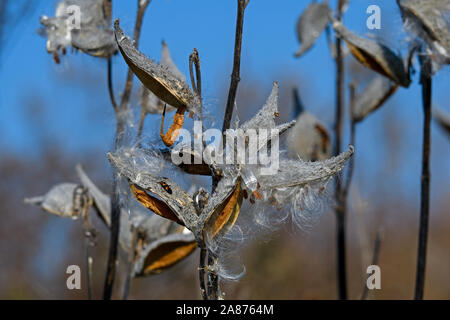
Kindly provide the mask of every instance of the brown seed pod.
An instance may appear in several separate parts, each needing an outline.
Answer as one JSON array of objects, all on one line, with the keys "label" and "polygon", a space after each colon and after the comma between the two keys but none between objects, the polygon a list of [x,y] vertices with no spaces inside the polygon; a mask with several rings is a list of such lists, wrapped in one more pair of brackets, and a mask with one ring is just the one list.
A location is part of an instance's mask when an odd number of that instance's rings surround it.
[{"label": "brown seed pod", "polygon": [[243,199],[243,193],[241,187],[241,180],[239,179],[233,191],[215,210],[211,212],[208,218],[205,223],[204,231],[207,232],[210,238],[214,238],[218,233],[224,234],[228,232],[232,227],[236,221],[238,217],[242,203]]},{"label": "brown seed pod", "polygon": [[119,19],[114,22],[116,41],[120,51],[125,61],[134,73],[146,87],[156,95],[160,99],[166,103],[176,108],[186,108],[190,111],[196,112],[200,104],[197,95],[193,93],[187,84],[179,79],[167,68],[149,59],[142,53],[136,49],[131,39],[125,36],[119,25]]},{"label": "brown seed pod", "polygon": [[361,37],[350,31],[341,23],[339,21],[333,20],[333,29],[344,39],[352,54],[357,60],[365,66],[377,72],[404,87],[409,87],[411,81],[409,71],[400,57],[397,56],[392,50],[376,41]]}]

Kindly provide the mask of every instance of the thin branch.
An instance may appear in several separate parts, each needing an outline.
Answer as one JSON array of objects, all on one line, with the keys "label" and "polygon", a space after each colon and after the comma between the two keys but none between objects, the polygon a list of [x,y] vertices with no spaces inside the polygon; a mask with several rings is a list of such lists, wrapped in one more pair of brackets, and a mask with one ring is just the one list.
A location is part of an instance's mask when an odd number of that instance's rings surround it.
[{"label": "thin branch", "polygon": [[[382,228],[379,228],[377,232],[376,238],[375,241],[373,254],[372,258],[371,265],[378,265],[379,256],[381,244],[383,239],[383,235],[384,233]],[[366,300],[368,295],[368,287],[366,283],[365,283],[361,297],[361,300]]]},{"label": "thin branch", "polygon": [[[354,156],[350,158],[348,168],[347,174],[343,191],[343,201],[347,202],[347,198],[351,184],[353,176],[354,168]],[[349,87],[350,97],[350,113],[353,114],[354,104],[355,104],[356,88],[356,83],[352,82]],[[355,147],[356,129],[356,123],[351,116],[350,131],[350,144]]]},{"label": "thin branch", "polygon": [[[120,225],[120,209],[118,183],[116,174],[113,174],[113,195],[111,199],[111,224],[110,243],[104,287],[103,294],[103,300],[111,300],[117,261],[118,244]],[[131,94],[133,77],[133,72],[129,67],[125,88],[119,108],[116,109],[116,117],[117,121],[115,137],[115,150],[119,147],[123,140],[125,124],[124,122],[124,118],[121,113],[127,109]],[[151,1],[149,0],[144,1],[140,0],[137,0],[138,5],[137,14],[134,31],[134,39],[136,47],[138,47],[144,15],[147,7]]]},{"label": "thin branch", "polygon": [[200,253],[199,272],[199,276],[200,290],[202,297],[203,300],[208,300],[208,297],[206,288],[205,277],[206,261],[207,249],[202,245],[200,248]]},{"label": "thin branch", "polygon": [[249,1],[241,0],[237,0],[237,16],[236,29],[235,40],[234,57],[233,68],[226,107],[224,119],[222,129],[222,133],[223,133],[230,128],[234,104],[236,97],[237,90],[240,79],[240,62],[241,58],[242,38],[244,17],[245,9]]},{"label": "thin branch", "polygon": [[[133,37],[136,48],[138,48],[143,21],[144,15],[149,4],[150,4],[151,0],[141,1],[143,0],[137,0],[138,5],[137,14],[134,30]],[[125,89],[121,99],[120,108],[122,110],[126,108],[130,100],[133,82],[133,72],[129,67],[126,80]]]},{"label": "thin branch", "polygon": [[91,222],[89,211],[89,209],[92,203],[92,200],[88,194],[87,190],[82,187],[77,187],[74,192],[74,208],[81,211],[79,213],[82,218],[83,222],[84,243],[85,255],[85,259],[87,275],[86,279],[88,294],[88,299],[92,301],[93,295],[93,254],[91,249],[96,246],[96,231]]},{"label": "thin branch", "polygon": [[[189,57],[189,64],[190,78],[192,86],[193,89],[199,98],[200,102],[200,114],[201,116],[203,110],[202,93],[202,82],[201,77],[200,60],[198,52],[196,48],[194,48],[192,53]],[[194,65],[195,67],[195,80],[194,77]]]},{"label": "thin branch", "polygon": [[[237,13],[234,54],[233,67],[227,101],[223,123],[222,128],[222,144],[225,148],[225,141],[223,138],[223,134],[230,128],[232,116],[236,98],[237,91],[240,79],[240,66],[241,56],[243,27],[245,10],[250,0],[237,0]],[[217,300],[219,293],[219,280],[217,274],[208,274],[208,294],[213,299]],[[208,250],[208,264],[212,264],[216,263],[217,257],[212,252]],[[214,192],[218,184],[220,177],[213,175],[212,178],[212,192]]]},{"label": "thin branch", "polygon": [[420,220],[418,246],[417,269],[416,273],[415,296],[415,300],[422,300],[424,293],[425,277],[426,261],[427,245],[429,218],[430,184],[430,161],[431,139],[430,133],[432,93],[432,69],[431,60],[427,55],[421,58],[421,76],[422,94],[424,115],[423,136],[422,166],[421,183],[421,197]]},{"label": "thin branch", "polygon": [[[218,300],[220,292],[218,275],[214,272],[209,272],[208,277],[208,295],[209,299],[214,300]],[[215,265],[217,263],[218,259],[217,255],[213,254],[210,250],[208,256],[208,265],[211,266]]]},{"label": "thin branch", "polygon": [[107,72],[108,90],[111,102],[112,105],[115,112],[119,111],[116,109],[118,108],[117,103],[115,97],[112,81],[112,59],[110,56],[107,61]]},{"label": "thin branch", "polygon": [[145,120],[147,113],[144,107],[141,107],[140,119],[138,129],[137,138],[138,144],[140,144],[141,136],[142,138],[143,129],[145,121]]},{"label": "thin branch", "polygon": [[[337,264],[338,294],[340,300],[347,300],[347,287],[346,264],[346,249],[345,240],[346,234],[345,230],[346,220],[346,211],[345,204],[343,200],[342,186],[341,181],[337,178],[336,185],[336,191],[335,196],[337,205],[335,210],[337,223]],[[336,57],[335,61],[337,70],[336,75],[336,117],[334,129],[335,135],[334,155],[338,155],[341,151],[342,129],[343,120],[344,92],[344,63],[341,38],[337,34],[336,39]],[[344,1],[342,0],[338,0],[338,7],[337,20],[342,22],[342,12]]]},{"label": "thin branch", "polygon": [[130,249],[128,253],[128,257],[127,274],[124,286],[123,297],[122,295],[122,300],[127,300],[129,293],[131,280],[131,276],[134,268],[134,264],[137,256],[139,255],[138,248],[138,240],[140,240],[140,237],[138,235],[138,229],[133,226],[132,226],[130,232],[131,230],[131,238]]}]

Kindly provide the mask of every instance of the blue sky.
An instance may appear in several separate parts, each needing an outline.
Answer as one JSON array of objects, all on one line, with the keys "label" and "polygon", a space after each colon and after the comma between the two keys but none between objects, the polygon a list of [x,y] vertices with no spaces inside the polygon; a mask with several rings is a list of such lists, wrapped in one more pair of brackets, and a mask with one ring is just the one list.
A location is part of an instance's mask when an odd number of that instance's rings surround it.
[{"label": "blue sky", "polygon": [[[71,153],[95,149],[99,157],[104,156],[111,146],[115,123],[106,88],[106,62],[80,53],[67,55],[58,67],[45,50],[45,39],[38,35],[39,15],[53,15],[56,1],[41,1],[37,10],[26,22],[21,24],[11,37],[3,57],[0,79],[0,147],[7,152],[34,154],[41,152],[39,129],[45,126],[47,134]],[[301,59],[294,59],[293,54],[298,48],[295,32],[295,25],[299,15],[309,2],[300,0],[251,0],[245,18],[241,74],[242,84],[255,79],[265,87],[267,93],[254,104],[263,103],[269,93],[273,81],[286,74],[306,87],[300,89],[305,106],[331,127],[333,119],[335,66],[330,57],[324,35],[320,38],[314,48]],[[194,46],[200,51],[205,99],[212,113],[219,118],[224,102],[219,100],[219,93],[227,89],[231,72],[235,25],[236,0],[153,0],[148,9],[142,31],[140,50],[159,61],[162,38],[168,43],[174,60],[183,73],[188,74],[188,57]],[[401,116],[405,139],[401,143],[405,155],[399,168],[397,179],[409,195],[418,195],[419,182],[422,115],[417,74],[409,90],[401,89],[389,103],[358,127],[357,150],[357,163],[365,163],[367,170],[358,173],[360,181],[369,184],[373,177],[381,172],[385,149],[379,145],[384,140],[383,124],[390,115]],[[351,6],[345,17],[345,25],[361,34],[370,33],[365,26],[367,17],[366,8],[371,4],[379,4],[382,10],[382,29],[371,33],[381,37],[396,50],[404,49],[406,34],[401,32],[401,19],[394,1],[357,0],[351,2]],[[433,183],[437,186],[449,186],[449,165],[448,159],[450,144],[440,131],[433,127]],[[128,35],[132,33],[137,1],[114,1],[114,18],[120,18],[122,27]],[[435,78],[433,101],[448,112],[449,69],[444,67]],[[114,57],[114,84],[117,94],[122,90],[126,69],[121,55]],[[24,101],[38,99],[43,96],[42,112],[38,116],[24,106]],[[85,88],[80,80],[85,73],[90,74],[89,90]],[[149,123],[154,124],[160,119],[152,118]]]}]

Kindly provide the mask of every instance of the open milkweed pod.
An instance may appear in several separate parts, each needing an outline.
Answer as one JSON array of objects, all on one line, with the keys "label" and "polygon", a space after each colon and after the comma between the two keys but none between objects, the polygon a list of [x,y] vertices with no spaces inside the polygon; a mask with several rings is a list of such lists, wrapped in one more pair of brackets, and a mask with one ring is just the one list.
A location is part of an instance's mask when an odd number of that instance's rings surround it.
[{"label": "open milkweed pod", "polygon": [[234,225],[239,215],[243,197],[243,191],[241,187],[241,179],[237,171],[232,169],[231,171],[228,171],[225,177],[219,181],[215,191],[208,201],[200,217],[202,221],[203,228],[202,233],[210,240],[218,236],[220,237],[226,234]]},{"label": "open milkweed pod", "polygon": [[[164,103],[142,84],[140,89],[141,105],[147,113],[154,114],[162,114],[164,109]],[[186,83],[186,79],[185,77],[172,60],[169,49],[166,43],[163,40],[162,45],[161,59],[160,64],[165,67],[177,78],[181,81]],[[171,112],[177,109],[167,104],[166,108],[166,112]]]},{"label": "open milkweed pod", "polygon": [[[189,229],[196,224],[197,219],[196,210],[194,206],[193,199],[179,186],[169,178],[156,176],[144,169],[136,168],[133,161],[125,161],[117,154],[108,153],[108,158],[112,165],[117,169],[119,173],[127,178],[130,184],[130,189],[137,200],[146,207],[153,211],[157,214],[185,226]],[[158,199],[151,195],[149,193],[156,195]]]},{"label": "open milkweed pod", "polygon": [[125,35],[119,25],[119,20],[116,20],[114,24],[116,41],[120,51],[126,63],[143,84],[147,88],[151,91],[160,99],[166,103],[178,109],[185,108],[192,112],[197,113],[200,103],[198,97],[189,87],[185,81],[182,81],[167,68],[149,59],[142,53],[136,49],[131,39]]},{"label": "open milkweed pod", "polygon": [[398,88],[398,84],[394,83],[388,79],[384,77],[380,76],[376,76],[366,87],[361,93],[357,95],[353,104],[351,112],[352,120],[357,123],[365,119],[369,115],[375,111],[379,108],[396,92]]},{"label": "open milkweed pod", "polygon": [[297,156],[306,161],[315,161],[328,159],[331,155],[331,145],[330,136],[326,128],[315,116],[305,110],[297,118],[295,126],[289,131],[287,141],[289,151],[292,156]]},{"label": "open milkweed pod", "polygon": [[[110,26],[110,22],[104,10],[104,0],[63,0],[58,3],[56,9],[54,18],[43,16],[40,20],[47,38],[47,51],[54,54],[56,62],[59,61],[58,55],[59,51],[65,52],[67,45],[93,56],[105,58],[109,57],[117,52],[117,46],[114,40],[113,34],[109,30]],[[71,22],[76,21],[71,15],[79,13],[72,11],[71,6],[75,6],[79,8],[80,18],[80,26],[70,26]]]},{"label": "open milkweed pod", "polygon": [[[279,117],[278,101],[279,89],[278,84],[274,81],[272,90],[264,106],[249,120],[243,123],[242,125],[236,124],[239,134],[245,134],[250,130],[257,130],[264,129],[268,131],[266,135],[262,138],[258,136],[258,141],[256,149],[256,155],[251,156],[258,156],[261,151],[269,146],[272,141],[279,138],[279,136],[295,125],[296,121],[294,120],[280,125],[276,125],[275,118]],[[243,185],[242,184],[242,189],[247,188],[253,193],[255,192],[258,197],[257,188],[257,182],[253,171],[258,169],[257,165],[245,164],[241,164],[240,175],[241,173]],[[250,151],[250,139],[245,140],[245,149]],[[262,134],[259,130],[258,135]]]},{"label": "open milkweed pod", "polygon": [[[134,210],[131,217],[125,210],[121,210],[120,231],[119,242],[124,251],[129,252],[136,248],[131,248],[132,242],[132,227],[137,229],[139,236],[136,260],[134,266],[132,276],[136,277],[145,276],[158,273],[182,260],[195,250],[197,243],[194,236],[190,231],[176,223],[158,216],[149,214],[140,210]],[[89,192],[94,200],[94,204],[108,227],[110,226],[110,198],[99,190],[86,174],[80,166],[76,166],[77,173],[83,185]]]},{"label": "open milkweed pod", "polygon": [[438,123],[443,130],[445,130],[450,136],[450,114],[438,109],[434,109],[433,112],[433,116],[434,120]]},{"label": "open milkweed pod", "polygon": [[397,3],[400,8],[403,20],[407,29],[416,34],[424,40],[433,53],[432,57],[436,59],[439,64],[450,64],[450,31],[449,27],[450,23],[450,0],[397,0]]},{"label": "open milkweed pod", "polygon": [[[203,240],[205,232],[208,236],[215,237],[221,235],[230,229],[234,223],[238,215],[241,201],[242,201],[238,170],[228,170],[224,178],[219,182],[215,192],[210,198],[200,199],[194,199],[185,191],[173,181],[165,177],[156,176],[150,173],[133,168],[133,161],[127,162],[121,161],[120,156],[109,153],[108,158],[112,164],[121,174],[127,178],[130,184],[130,189],[137,200],[143,205],[157,214],[163,217],[174,221],[192,231],[196,239],[199,241]],[[198,202],[206,203],[206,205],[200,206]]]},{"label": "open milkweed pod", "polygon": [[26,198],[24,201],[28,204],[32,204],[40,206],[43,209],[48,212],[62,217],[76,219],[79,217],[76,213],[79,210],[75,210],[74,205],[74,195],[75,191],[78,187],[78,185],[71,183],[63,183],[57,185],[52,188],[43,196],[30,198]]},{"label": "open milkweed pod", "polygon": [[333,28],[345,41],[355,59],[356,59],[365,66],[392,80],[402,86],[408,88],[411,82],[409,70],[404,64],[401,58],[397,56],[394,52],[387,47],[376,41],[361,37],[350,31],[341,23],[337,20],[333,20]]},{"label": "open milkweed pod", "polygon": [[299,196],[306,189],[315,189],[319,193],[324,191],[329,181],[343,169],[346,163],[354,153],[354,147],[350,145],[348,150],[335,157],[323,161],[309,162],[301,160],[280,159],[279,168],[275,174],[271,175],[260,175],[257,177],[260,184],[260,191],[265,200],[269,201],[271,204],[281,208],[284,203]]},{"label": "open milkweed pod", "polygon": [[[139,250],[133,272],[134,277],[146,276],[159,273],[181,261],[194,251],[197,246],[197,242],[192,232],[174,223],[156,216],[151,217],[160,219],[156,221],[150,221],[151,225],[146,231],[148,238],[144,238],[145,242]],[[160,228],[160,225],[169,222],[170,224],[168,228]]]},{"label": "open milkweed pod", "polygon": [[[272,91],[265,104],[257,113],[257,114],[250,119],[238,127],[244,131],[244,132],[250,129],[266,129],[270,131],[270,129],[277,129],[279,136],[295,125],[295,120],[277,126],[274,119],[279,117],[278,101],[279,91],[279,87],[276,81],[275,83],[274,81]],[[266,145],[272,138],[278,138],[278,135],[275,137],[270,134],[268,134]],[[260,148],[258,148],[258,152],[265,144],[259,144]]]},{"label": "open milkweed pod", "polygon": [[105,30],[97,28],[86,28],[79,31],[74,29],[72,32],[72,46],[92,56],[96,57],[107,58],[116,53],[117,51],[117,46],[113,38],[113,34],[109,30]]},{"label": "open milkweed pod", "polygon": [[295,53],[295,57],[300,57],[310,49],[318,38],[328,25],[329,21],[329,17],[330,9],[326,3],[318,3],[314,2],[309,4],[305,11],[301,15],[298,20],[296,27],[297,34],[298,40],[301,45],[300,49]]}]

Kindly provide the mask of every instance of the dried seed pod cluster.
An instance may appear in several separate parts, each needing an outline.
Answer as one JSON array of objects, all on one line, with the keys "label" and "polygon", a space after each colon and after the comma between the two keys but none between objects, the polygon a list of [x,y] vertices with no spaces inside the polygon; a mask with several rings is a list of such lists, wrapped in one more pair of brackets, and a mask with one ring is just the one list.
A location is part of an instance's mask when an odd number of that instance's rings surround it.
[{"label": "dried seed pod cluster", "polygon": [[[119,242],[124,251],[135,254],[135,260],[133,264],[132,277],[140,277],[159,273],[180,261],[193,252],[197,245],[194,235],[189,231],[175,223],[155,215],[149,215],[146,211],[136,209],[131,216],[122,208],[120,225]],[[25,199],[26,203],[38,205],[48,212],[64,217],[78,218],[77,211],[76,191],[81,186],[71,183],[63,183],[52,188],[45,196]],[[92,199],[92,205],[108,228],[111,224],[111,205],[110,198],[105,194],[93,183],[80,166],[77,166],[76,170],[82,185]],[[138,235],[135,247],[133,247],[133,231]]]},{"label": "dried seed pod cluster", "polygon": [[105,11],[104,0],[64,0],[59,2],[56,8],[55,17],[52,18],[44,16],[39,20],[43,26],[43,31],[47,38],[47,51],[53,54],[56,62],[59,62],[59,53],[65,53],[68,46],[82,51],[92,56],[105,58],[109,57],[117,52],[117,46],[110,28],[110,13]]}]

